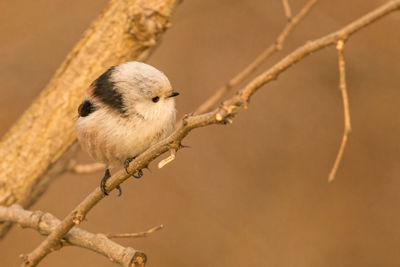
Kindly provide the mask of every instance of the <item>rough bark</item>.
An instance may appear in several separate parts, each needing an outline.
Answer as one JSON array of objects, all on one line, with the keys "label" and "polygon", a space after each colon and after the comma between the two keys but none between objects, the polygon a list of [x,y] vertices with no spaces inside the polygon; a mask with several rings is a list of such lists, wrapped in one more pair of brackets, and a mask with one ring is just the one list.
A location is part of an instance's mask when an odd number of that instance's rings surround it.
[{"label": "rough bark", "polygon": [[[136,60],[143,61],[150,55],[163,33],[170,25],[169,18],[180,0],[111,0],[105,9],[87,31],[56,72],[52,79],[40,95],[22,116],[0,141],[0,205],[8,206],[16,203],[28,208],[45,191],[52,179],[67,169],[71,160],[77,151],[76,138],[73,125],[77,115],[76,111],[85,90],[91,82],[107,68],[125,61]],[[7,225],[3,223],[0,227],[0,237],[7,232]]]},{"label": "rough bark", "polygon": [[[119,264],[123,266],[135,266],[135,263],[141,262],[145,263],[147,258],[145,254],[130,247],[124,247],[117,243],[111,240],[105,234],[95,234],[76,227],[75,226],[63,239],[63,240],[56,249],[58,249],[65,245],[71,245],[81,247],[98,253],[106,257],[111,261]],[[9,207],[0,206],[0,221],[10,221],[18,224],[23,228],[31,228],[36,230],[43,235],[48,235],[55,229],[60,222],[61,221],[52,215],[52,214],[39,211],[29,211],[25,210],[20,206],[15,204]],[[124,236],[122,233],[120,236]]]}]

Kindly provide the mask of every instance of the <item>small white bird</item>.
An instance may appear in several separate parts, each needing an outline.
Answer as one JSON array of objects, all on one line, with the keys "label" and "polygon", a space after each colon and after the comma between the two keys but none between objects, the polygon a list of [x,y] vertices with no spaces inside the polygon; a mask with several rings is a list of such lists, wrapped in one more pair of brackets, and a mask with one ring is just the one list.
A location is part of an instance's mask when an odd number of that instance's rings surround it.
[{"label": "small white bird", "polygon": [[[77,136],[82,148],[88,152],[93,159],[106,164],[106,171],[100,185],[102,191],[106,196],[105,184],[110,175],[110,168],[127,167],[134,158],[151,146],[167,136],[173,131],[176,118],[176,113],[174,97],[180,94],[173,90],[167,77],[161,72],[148,64],[132,61],[110,68],[93,82],[87,90],[82,103],[78,109],[79,117],[76,123]],[[141,170],[134,177],[139,178],[143,175]],[[118,187],[120,194],[122,190]]]}]

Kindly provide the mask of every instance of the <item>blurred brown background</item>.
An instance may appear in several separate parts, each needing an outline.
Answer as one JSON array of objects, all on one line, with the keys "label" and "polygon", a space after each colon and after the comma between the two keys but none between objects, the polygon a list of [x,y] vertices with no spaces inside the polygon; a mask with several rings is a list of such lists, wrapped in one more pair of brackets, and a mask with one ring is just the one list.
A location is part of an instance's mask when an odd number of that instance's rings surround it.
[{"label": "blurred brown background", "polygon": [[[160,171],[153,162],[151,173],[146,171],[142,180],[128,180],[123,186],[123,195],[119,199],[114,193],[95,207],[82,227],[93,232],[137,232],[163,223],[166,228],[146,238],[123,240],[119,242],[147,252],[151,266],[400,266],[400,217],[399,210],[400,162],[399,76],[400,70],[400,11],[364,29],[346,43],[345,52],[353,130],[335,181],[328,185],[327,177],[336,155],[343,131],[342,103],[338,83],[337,57],[334,47],[315,53],[281,75],[278,80],[264,87],[252,100],[248,110],[241,112],[230,126],[215,126],[196,130],[183,142],[192,148],[180,151],[175,161]],[[181,95],[178,99],[179,116],[192,111],[215,90],[240,70],[275,39],[285,22],[281,1],[241,0],[187,0],[179,8],[173,19],[173,24],[149,62],[165,72]],[[0,135],[4,134],[40,92],[69,51],[79,39],[84,31],[106,4],[106,0],[63,1],[59,0],[1,0],[0,8]],[[335,30],[384,2],[376,0],[339,0],[320,2],[287,40],[284,51],[274,56],[262,69],[266,68],[285,54],[305,42]],[[32,208],[51,212],[61,219],[99,183],[102,173],[90,175],[64,175],[55,181],[44,195]],[[14,228],[0,244],[0,266],[19,266],[18,255],[32,250],[43,238],[33,230]],[[115,266],[106,259],[92,252],[77,248],[68,247],[47,257],[40,266]],[[290,1],[295,13],[305,1]],[[85,153],[80,154],[81,161],[90,162]]]}]

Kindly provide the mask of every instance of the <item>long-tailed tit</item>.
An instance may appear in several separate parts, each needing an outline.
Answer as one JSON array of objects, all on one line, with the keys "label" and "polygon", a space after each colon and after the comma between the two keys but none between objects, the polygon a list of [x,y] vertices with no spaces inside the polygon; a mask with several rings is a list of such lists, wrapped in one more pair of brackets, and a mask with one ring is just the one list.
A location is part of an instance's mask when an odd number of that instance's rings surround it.
[{"label": "long-tailed tit", "polygon": [[[161,72],[148,64],[132,61],[110,68],[93,82],[89,87],[78,110],[79,117],[76,123],[77,136],[81,145],[95,160],[106,164],[106,171],[100,185],[102,191],[106,195],[105,184],[110,175],[110,168],[127,167],[129,162],[152,145],[169,135],[173,130],[175,124],[176,114],[174,97],[180,94],[173,90],[167,77]],[[139,178],[143,175],[141,169],[134,177]]]}]

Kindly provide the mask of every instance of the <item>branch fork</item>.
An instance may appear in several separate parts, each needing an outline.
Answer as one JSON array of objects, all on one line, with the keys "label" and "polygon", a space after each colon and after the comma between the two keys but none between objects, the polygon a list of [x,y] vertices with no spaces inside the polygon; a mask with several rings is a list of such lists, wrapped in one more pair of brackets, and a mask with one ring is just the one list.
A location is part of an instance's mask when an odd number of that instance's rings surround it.
[{"label": "branch fork", "polygon": [[344,131],[341,143],[339,149],[338,153],[333,166],[329,174],[328,179],[329,182],[333,182],[335,178],[339,165],[342,159],[347,142],[349,136],[351,132],[351,125],[349,105],[347,90],[345,68],[345,62],[343,53],[345,40],[346,40],[347,36],[344,36],[344,38],[337,41],[336,48],[338,55],[338,64],[340,80],[339,85],[342,97],[344,114]]},{"label": "branch fork", "polygon": [[[140,265],[133,265],[132,262],[146,262],[146,254],[129,247],[124,247],[113,241],[103,234],[93,234],[77,227],[74,227],[61,239],[56,242],[55,246],[51,247],[51,252],[59,249],[66,245],[71,245],[81,247],[98,253],[108,258],[112,261],[120,264],[124,266],[142,266]],[[20,206],[15,204],[9,207],[0,206],[0,221],[10,221],[16,223],[23,228],[31,228],[36,229],[41,235],[48,235],[54,231],[60,223],[61,221],[51,214],[40,211],[31,211],[25,210]],[[29,255],[21,254],[20,257],[25,264],[34,264],[29,258]],[[153,228],[145,232],[149,232]],[[157,231],[156,229],[151,232]]]},{"label": "branch fork", "polygon": [[[341,45],[340,41],[380,18],[400,8],[400,0],[391,0],[364,16],[337,31],[305,44],[289,54],[269,69],[257,76],[234,96],[226,100],[223,105],[213,110],[214,105],[219,102],[226,93],[225,87],[200,106],[194,114],[185,118],[171,135],[148,149],[131,162],[128,168],[129,172],[133,173],[145,167],[156,158],[169,150],[171,155],[164,161],[164,165],[174,160],[176,151],[171,153],[171,144],[179,144],[193,129],[223,122],[232,117],[239,108],[245,108],[252,95],[264,85],[276,78],[283,72],[302,59],[314,52],[335,44]],[[90,194],[50,232],[49,236],[32,252],[27,257],[24,266],[34,266],[52,251],[53,247],[58,245],[61,240],[71,235],[78,228],[73,228],[76,224],[81,222],[85,216],[105,196],[98,187]],[[278,49],[278,45],[274,44],[235,78],[235,82],[241,81],[256,69],[263,60]],[[291,30],[305,15],[318,0],[310,0],[306,5],[290,22],[291,23],[278,38],[278,44],[283,41]],[[108,179],[106,188],[111,191],[131,176],[124,171],[126,170],[121,170]],[[346,86],[344,77],[344,62],[342,49],[338,49],[339,66],[343,66],[341,73],[341,86],[343,101],[346,107],[347,99]],[[145,264],[146,256],[138,256],[135,260],[133,257],[130,263]],[[350,122],[349,117],[345,111],[345,122],[347,115],[348,121],[343,140],[347,140]]]}]

